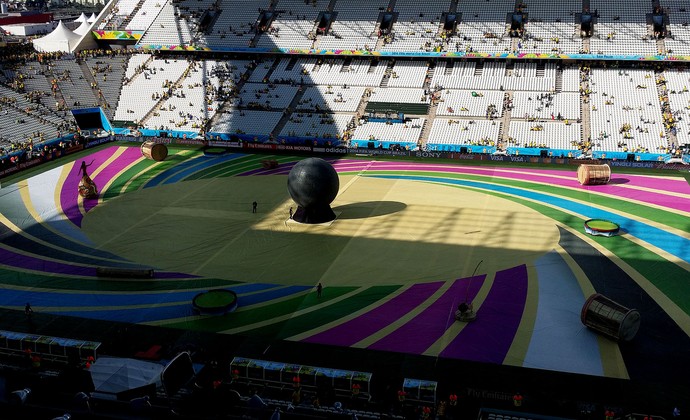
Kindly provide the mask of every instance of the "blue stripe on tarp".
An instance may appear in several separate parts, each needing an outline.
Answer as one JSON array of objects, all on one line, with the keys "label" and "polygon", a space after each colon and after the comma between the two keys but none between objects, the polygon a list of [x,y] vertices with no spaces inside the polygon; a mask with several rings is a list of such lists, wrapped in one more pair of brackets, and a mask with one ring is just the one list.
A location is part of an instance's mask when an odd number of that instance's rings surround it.
[{"label": "blue stripe on tarp", "polygon": [[[240,154],[230,154],[211,158],[206,157],[202,157],[186,160],[156,175],[145,184],[143,188],[149,188],[178,181],[191,174],[199,171],[243,156]],[[175,177],[175,181],[168,181],[170,177]]]}]

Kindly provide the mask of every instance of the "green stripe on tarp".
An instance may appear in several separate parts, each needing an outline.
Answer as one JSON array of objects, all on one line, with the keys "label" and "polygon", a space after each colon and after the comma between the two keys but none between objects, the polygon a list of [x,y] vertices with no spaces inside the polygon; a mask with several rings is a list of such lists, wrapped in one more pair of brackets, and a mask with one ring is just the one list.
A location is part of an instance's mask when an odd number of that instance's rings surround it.
[{"label": "green stripe on tarp", "polygon": [[[297,311],[318,304],[322,304],[354,291],[358,287],[334,287],[329,287],[319,300],[314,293],[301,294],[292,298],[254,308],[242,309],[242,299],[239,300],[239,310],[222,317],[216,317],[164,324],[167,327],[178,328],[216,332],[224,330],[238,328],[259,322],[266,321],[279,317],[293,314]],[[318,325],[322,324],[319,317],[315,317]],[[263,327],[252,331],[264,331]],[[343,313],[339,316],[344,316],[349,314]],[[315,312],[326,311],[322,309]],[[308,327],[313,328],[313,323]]]},{"label": "green stripe on tarp", "polygon": [[[317,326],[322,325],[342,319],[370,305],[387,300],[392,293],[398,290],[401,286],[395,285],[393,286],[375,286],[367,288],[352,296],[320,309],[260,328],[248,331],[252,336],[267,337],[273,337],[277,339],[284,339],[310,330]],[[311,293],[304,302],[304,306],[320,304],[321,300]],[[331,287],[326,291],[331,294]]]},{"label": "green stripe on tarp", "polygon": [[173,291],[207,288],[222,288],[243,283],[236,281],[219,279],[203,278],[178,279],[170,280],[147,280],[143,279],[131,280],[111,280],[98,278],[78,277],[65,277],[57,275],[47,275],[30,273],[12,269],[0,269],[0,283],[17,287],[49,290],[111,292],[126,292]]}]

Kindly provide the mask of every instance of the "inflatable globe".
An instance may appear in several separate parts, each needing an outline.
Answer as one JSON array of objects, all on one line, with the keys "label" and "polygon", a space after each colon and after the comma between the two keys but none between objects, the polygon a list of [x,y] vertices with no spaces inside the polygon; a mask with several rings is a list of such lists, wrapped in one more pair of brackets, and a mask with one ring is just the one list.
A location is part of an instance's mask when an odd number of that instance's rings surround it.
[{"label": "inflatable globe", "polygon": [[288,190],[292,198],[299,206],[292,219],[298,222],[315,224],[328,222],[334,220],[336,216],[330,207],[330,203],[335,199],[339,190],[339,179],[337,173],[331,164],[320,158],[307,158],[297,163],[291,170],[288,176]]}]

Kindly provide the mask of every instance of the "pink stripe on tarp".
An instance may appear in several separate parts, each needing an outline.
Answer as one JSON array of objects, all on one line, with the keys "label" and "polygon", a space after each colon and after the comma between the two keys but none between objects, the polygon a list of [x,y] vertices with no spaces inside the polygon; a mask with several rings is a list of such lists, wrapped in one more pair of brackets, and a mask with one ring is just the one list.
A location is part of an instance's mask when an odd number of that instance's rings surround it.
[{"label": "pink stripe on tarp", "polygon": [[485,300],[476,312],[477,316],[476,320],[468,323],[465,327],[440,354],[441,357],[502,364],[513,341],[523,315],[527,294],[528,273],[525,264],[497,272],[492,286]]},{"label": "pink stripe on tarp", "polygon": [[[613,184],[590,186],[583,186],[579,184],[575,172],[572,180],[528,174],[514,173],[498,170],[488,171],[470,167],[457,167],[428,164],[402,164],[394,162],[375,162],[369,170],[426,171],[444,173],[458,173],[485,176],[488,180],[492,177],[542,183],[557,186],[611,195],[624,200],[632,199],[646,203],[681,211],[690,212],[690,199],[659,193],[640,190],[632,188],[628,188]],[[658,183],[654,184],[652,179],[646,179],[644,183],[646,187],[665,191],[669,183],[660,178]],[[641,177],[637,177],[622,185],[633,186],[641,186],[634,183]],[[690,194],[690,184],[684,193]],[[560,172],[561,176],[568,173]]]},{"label": "pink stripe on tarp", "polygon": [[[509,169],[504,167],[495,167],[459,166],[444,164],[428,164],[404,163],[393,161],[376,161],[371,169],[381,169],[377,166],[383,166],[393,171],[392,166],[402,166],[401,170],[433,170],[439,172],[462,172],[471,171],[475,174],[494,175],[500,177],[510,177],[506,175],[529,175],[538,176],[539,182],[558,184],[562,181],[559,177],[564,177],[570,179],[578,186],[577,177],[577,171],[522,168]],[[624,185],[630,185],[683,194],[690,194],[690,186],[684,178],[674,177],[658,178],[640,175],[611,173],[612,185],[622,180]]]},{"label": "pink stripe on tarp", "polygon": [[[60,194],[60,202],[63,214],[76,226],[80,227],[83,216],[78,206],[78,185],[81,178],[80,165],[84,159],[88,165],[93,159],[93,164],[88,170],[93,171],[109,159],[118,148],[117,146],[112,146],[75,161],[69,173],[61,187]],[[90,200],[84,200],[85,202]]]},{"label": "pink stripe on tarp", "polygon": [[[613,167],[611,177],[614,184],[620,180],[627,180],[629,184],[642,187],[663,190],[663,191],[686,194],[690,194],[690,185],[684,178],[678,177],[669,177],[661,179],[653,177],[628,174],[616,174]],[[536,175],[542,174],[549,176],[563,176],[570,177],[577,179],[577,171],[560,171],[554,170],[520,169],[519,171],[532,173]],[[504,167],[502,171],[507,171]]]},{"label": "pink stripe on tarp", "polygon": [[264,169],[257,171],[253,171],[252,175],[286,175],[290,172],[297,162],[293,162],[281,163],[278,167],[271,169]]},{"label": "pink stripe on tarp", "polygon": [[351,346],[391,324],[419,305],[442,286],[444,282],[432,282],[413,285],[402,293],[379,306],[351,320],[323,332],[314,335],[304,340],[305,342],[344,346]]},{"label": "pink stripe on tarp", "polygon": [[371,161],[351,160],[339,160],[335,162],[334,161],[333,165],[336,171],[360,171],[365,169],[370,166]]},{"label": "pink stripe on tarp", "polygon": [[[107,184],[125,168],[134,162],[142,156],[140,149],[135,147],[128,147],[121,155],[112,162],[97,175],[91,179],[101,188]],[[84,208],[86,212],[90,211],[92,209],[98,204],[98,200],[84,200]],[[100,196],[101,191],[99,191]]]},{"label": "pink stripe on tarp", "polygon": [[420,354],[424,352],[443,335],[450,325],[454,322],[454,313],[459,303],[466,300],[473,300],[480,289],[485,279],[485,275],[456,280],[450,288],[429,307],[408,322],[385,337],[368,347],[370,349],[401,352],[405,353]]}]

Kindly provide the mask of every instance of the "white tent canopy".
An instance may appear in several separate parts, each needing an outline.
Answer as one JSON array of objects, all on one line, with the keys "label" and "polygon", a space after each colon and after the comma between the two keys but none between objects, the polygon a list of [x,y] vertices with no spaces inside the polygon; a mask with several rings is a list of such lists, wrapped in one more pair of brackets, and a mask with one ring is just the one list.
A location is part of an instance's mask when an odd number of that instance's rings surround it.
[{"label": "white tent canopy", "polygon": [[88,23],[94,23],[97,19],[97,17],[95,13],[92,13],[90,17],[87,20]]},{"label": "white tent canopy", "polygon": [[95,391],[100,393],[111,394],[115,394],[143,387],[152,384],[160,385],[160,377],[164,367],[161,364],[126,358],[108,357],[102,356],[89,368]]},{"label": "white tent canopy", "polygon": [[80,36],[81,36],[89,32],[92,25],[93,24],[87,21],[83,21],[80,26],[76,29],[75,28],[74,33]]},{"label": "white tent canopy", "polygon": [[55,29],[49,34],[41,38],[33,40],[34,49],[40,52],[66,52],[70,53],[74,51],[78,45],[82,35],[77,34],[70,30],[60,21]]},{"label": "white tent canopy", "polygon": [[87,19],[86,15],[82,12],[80,16],[75,20],[73,21],[76,22],[86,22],[87,20]]}]

